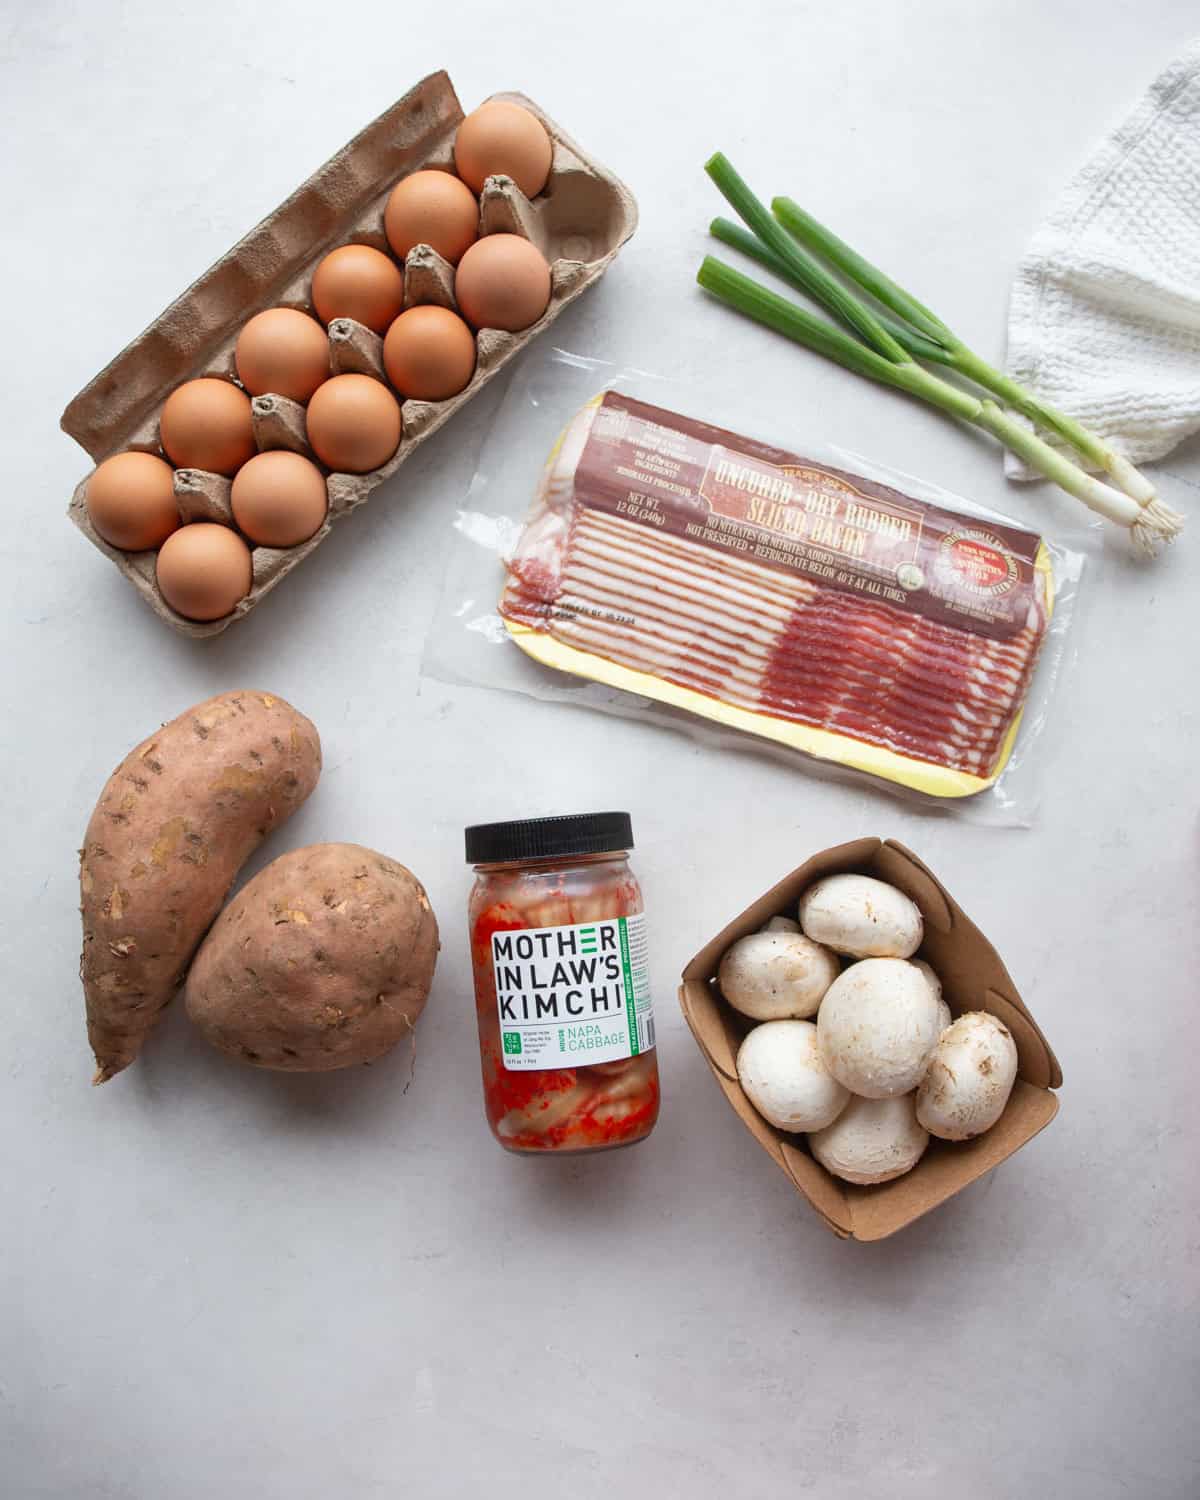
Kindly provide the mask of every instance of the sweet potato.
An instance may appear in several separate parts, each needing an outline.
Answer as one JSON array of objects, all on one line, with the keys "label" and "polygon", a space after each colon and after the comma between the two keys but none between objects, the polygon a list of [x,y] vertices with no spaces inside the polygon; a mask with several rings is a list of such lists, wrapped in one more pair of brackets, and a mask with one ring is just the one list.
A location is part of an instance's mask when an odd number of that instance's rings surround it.
[{"label": "sweet potato", "polygon": [[284,854],[259,873],[236,896],[214,924],[191,966],[185,989],[186,1010],[208,1041],[227,1055],[259,1067],[291,1071],[325,1071],[374,1060],[410,1032],[427,999],[438,951],[438,925],[423,887],[405,867],[369,849],[350,844],[320,844]]},{"label": "sweet potato", "polygon": [[193,953],[214,919],[239,869],[265,836],[305,801],[317,783],[321,766],[320,740],[313,724],[280,698],[261,692],[237,691],[219,695],[190,709],[133,749],[111,776],[92,815],[80,854],[83,931],[81,974],[85,991],[88,1034],[98,1067],[93,1082],[104,1083],[134,1060],[149,1032],[181,982]]}]

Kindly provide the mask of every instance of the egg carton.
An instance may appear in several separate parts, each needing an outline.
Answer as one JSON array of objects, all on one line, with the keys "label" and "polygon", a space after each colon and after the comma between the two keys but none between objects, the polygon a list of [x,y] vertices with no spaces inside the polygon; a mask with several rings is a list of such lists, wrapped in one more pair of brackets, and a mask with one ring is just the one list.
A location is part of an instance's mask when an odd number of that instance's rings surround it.
[{"label": "egg carton", "polygon": [[[931,871],[901,843],[867,837],[820,852],[767,892],[716,935],[684,969],[679,997],[685,1019],[725,1097],[748,1131],[835,1234],[867,1241],[885,1238],[938,1206],[1017,1151],[1051,1122],[1059,1109],[1056,1091],[1064,1081],[1057,1057],[1018,992],[996,950]],[[1018,1053],[1018,1076],[1003,1115],[986,1133],[962,1143],[932,1140],[918,1163],[909,1173],[875,1186],[856,1186],[833,1177],[802,1146],[801,1137],[778,1130],[758,1113],[741,1087],[736,1066],[737,1047],[754,1023],[738,1013],[722,998],[716,980],[721,958],[736,939],[760,930],[773,915],[795,916],[801,893],[817,880],[839,872],[870,875],[902,890],[922,911],[925,932],[917,955],[930,963],[942,982],[944,997],[955,1016],[971,1011],[990,1012],[1011,1032]]]},{"label": "egg carton", "polygon": [[[233,346],[248,318],[269,307],[284,306],[314,314],[309,290],[313,271],[324,255],[341,244],[361,243],[390,253],[383,226],[383,210],[394,183],[419,168],[453,168],[453,141],[464,112],[445,71],[428,76],[354,138],[192,285],[68,404],[60,424],[97,462],[128,448],[160,455],[159,412],[168,394],[184,381],[207,375],[237,382]],[[214,636],[250,611],[428,438],[584,291],[600,278],[637,225],[637,205],[627,186],[587,154],[532,101],[517,92],[492,95],[523,105],[541,121],[552,139],[552,165],[546,189],[531,202],[508,176],[490,177],[480,194],[480,233],[514,233],[534,242],[551,266],[551,298],[543,318],[519,334],[484,328],[477,333],[477,370],[466,390],[445,402],[402,401],[404,436],[389,463],[365,475],[325,471],[329,504],[326,521],[311,539],[290,549],[254,547],[252,589],[230,615],[210,623],[187,620],[169,607],[156,586],[154,552],[127,553],[109,546],[92,527],[85,505],[87,476],[77,486],[67,511],[72,522],[121,570],[159,617],[187,636]],[[264,394],[251,401],[258,450],[289,449],[316,460],[307,443],[304,406],[278,395]],[[182,519],[232,523],[229,478],[185,467],[175,472],[175,491]],[[332,373],[364,373],[384,380],[381,337],[350,319],[338,318],[328,325]],[[432,303],[454,309],[454,268],[428,246],[418,244],[405,259],[405,307]]]}]

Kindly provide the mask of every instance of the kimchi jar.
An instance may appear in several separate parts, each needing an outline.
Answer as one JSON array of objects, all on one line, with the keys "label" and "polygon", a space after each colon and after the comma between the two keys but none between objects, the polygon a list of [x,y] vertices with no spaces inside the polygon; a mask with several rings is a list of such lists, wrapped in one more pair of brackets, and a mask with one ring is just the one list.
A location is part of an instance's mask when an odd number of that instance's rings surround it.
[{"label": "kimchi jar", "polygon": [[633,842],[629,814],[617,812],[542,818],[467,828],[466,852],[477,873],[468,908],[486,1116],[496,1140],[507,1150],[521,1153],[598,1151],[641,1141],[652,1131],[659,1110],[659,1086],[641,889],[627,861]]}]

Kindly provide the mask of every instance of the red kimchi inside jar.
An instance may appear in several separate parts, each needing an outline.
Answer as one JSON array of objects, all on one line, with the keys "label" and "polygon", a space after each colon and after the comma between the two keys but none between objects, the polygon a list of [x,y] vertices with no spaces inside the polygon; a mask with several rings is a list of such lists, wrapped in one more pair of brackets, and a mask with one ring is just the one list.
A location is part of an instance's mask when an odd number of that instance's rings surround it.
[{"label": "red kimchi inside jar", "polygon": [[467,855],[478,873],[468,907],[486,1119],[503,1148],[519,1153],[596,1151],[632,1144],[647,1137],[658,1119],[659,1088],[641,888],[627,861],[633,837],[627,813],[601,813],[477,826],[467,830]]}]

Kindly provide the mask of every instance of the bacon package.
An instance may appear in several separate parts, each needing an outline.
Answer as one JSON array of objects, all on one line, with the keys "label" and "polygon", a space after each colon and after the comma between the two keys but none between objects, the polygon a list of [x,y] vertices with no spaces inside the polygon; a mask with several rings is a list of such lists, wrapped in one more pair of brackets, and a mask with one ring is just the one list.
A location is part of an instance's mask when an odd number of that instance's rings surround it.
[{"label": "bacon package", "polygon": [[[994,789],[1012,759],[1036,674],[1042,678],[1082,561],[1033,532],[938,489],[848,454],[779,445],[698,419],[663,382],[594,379],[596,364],[555,351],[551,365],[508,399],[545,431],[549,390],[558,396],[554,435],[538,475],[526,468],[524,515],[515,503],[522,467],[477,479],[458,530],[499,555],[505,571],[492,573],[496,614],[467,622],[476,640],[513,642],[553,681],[584,680],[608,691],[584,700],[622,712],[679,711],[947,803]],[[426,655],[436,674],[497,683],[497,672],[438,672],[448,653],[435,647]],[[592,375],[591,389],[562,426],[569,387]],[[448,589],[457,599],[480,598],[481,577],[460,592],[452,565]],[[541,683],[511,682],[545,697]],[[1004,821],[1025,821],[1026,806]]]}]

